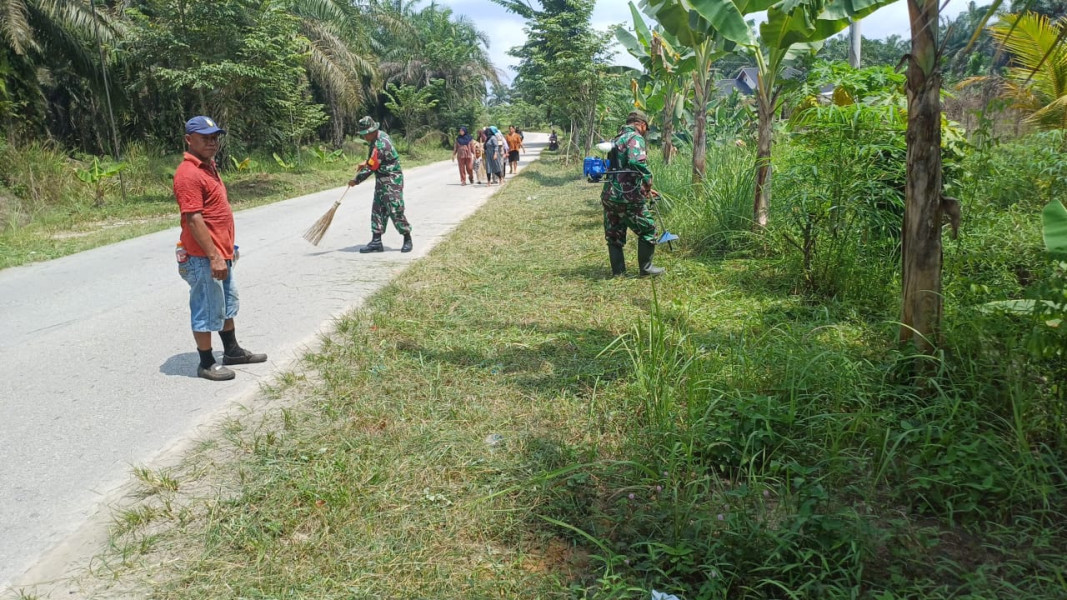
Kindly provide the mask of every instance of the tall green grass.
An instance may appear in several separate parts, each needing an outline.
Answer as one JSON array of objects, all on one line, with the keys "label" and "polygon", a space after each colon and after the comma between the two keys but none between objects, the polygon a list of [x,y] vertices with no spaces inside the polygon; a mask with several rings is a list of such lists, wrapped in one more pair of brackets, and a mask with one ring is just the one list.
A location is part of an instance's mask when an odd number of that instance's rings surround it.
[{"label": "tall green grass", "polygon": [[[104,182],[104,202],[96,204],[95,188],[80,181],[75,172],[91,164],[93,156],[71,155],[52,144],[37,142],[17,147],[0,143],[0,158],[6,166],[0,174],[0,268],[54,258],[173,226],[176,221],[171,179],[182,155],[135,143],[124,149],[125,170]],[[273,202],[344,183],[367,149],[363,141],[347,141],[340,156],[325,148],[303,148],[276,159],[273,155],[233,156],[225,144],[219,158],[231,203],[238,209]],[[431,138],[421,144],[407,142],[396,136],[405,151],[402,160],[406,168],[448,158],[450,152]]]},{"label": "tall green grass", "polygon": [[695,186],[692,182],[692,165],[690,156],[684,152],[675,157],[670,165],[663,164],[659,153],[652,153],[656,188],[664,195],[663,206],[665,224],[678,229],[674,232],[684,236],[687,245],[697,251],[719,256],[733,252],[746,250],[752,243],[752,210],[754,195],[754,153],[745,146],[727,144],[709,147],[706,159],[707,179]]},{"label": "tall green grass", "polygon": [[[1025,374],[988,365],[979,357],[941,357],[936,364],[937,377],[918,383],[893,376],[915,358],[869,342],[870,336],[890,336],[892,331],[841,322],[840,316],[817,309],[772,309],[761,318],[749,316],[740,333],[708,336],[708,324],[654,304],[650,315],[613,346],[629,358],[634,378],[622,395],[630,418],[629,445],[621,461],[604,462],[567,474],[567,478],[599,481],[606,493],[580,515],[571,510],[570,486],[560,487],[557,519],[580,529],[613,551],[612,566],[588,592],[590,598],[632,598],[631,588],[668,590],[687,598],[916,598],[1001,597],[1012,590],[1036,598],[1055,598],[1067,592],[1067,583],[1058,574],[1067,545],[1067,477],[1064,472],[1067,437],[1049,438],[1045,425],[1031,418],[1034,405],[1055,406]],[[728,302],[729,298],[711,294],[689,299],[695,304]]]},{"label": "tall green grass", "polygon": [[[552,518],[594,540],[604,571],[583,593],[590,598],[637,598],[636,590],[660,589],[687,598],[923,598],[1060,597],[1067,594],[1064,557],[1067,547],[1067,438],[1063,426],[1063,387],[1055,382],[1060,369],[1026,350],[1026,323],[976,311],[973,304],[1023,292],[1030,283],[1023,276],[1042,272],[1035,221],[1024,222],[1035,196],[1056,182],[1047,169],[1021,165],[1018,171],[1046,174],[1026,180],[1034,193],[1018,204],[968,202],[963,241],[946,244],[947,297],[945,351],[935,356],[917,356],[894,348],[898,218],[894,172],[899,153],[830,142],[824,136],[801,148],[781,139],[771,227],[757,238],[749,230],[751,164],[733,149],[712,149],[707,179],[698,187],[691,186],[688,160],[655,167],[657,184],[669,199],[669,217],[682,233],[688,252],[720,260],[709,264],[716,284],[702,287],[686,269],[687,300],[654,298],[650,312],[608,348],[628,360],[631,376],[617,395],[627,415],[626,445],[614,459],[559,473],[567,481],[598,481],[603,492],[576,512],[573,485],[557,486]],[[810,263],[782,236],[821,227]],[[876,152],[885,163],[874,169],[855,152]],[[999,183],[984,175],[963,185],[979,190]]]}]

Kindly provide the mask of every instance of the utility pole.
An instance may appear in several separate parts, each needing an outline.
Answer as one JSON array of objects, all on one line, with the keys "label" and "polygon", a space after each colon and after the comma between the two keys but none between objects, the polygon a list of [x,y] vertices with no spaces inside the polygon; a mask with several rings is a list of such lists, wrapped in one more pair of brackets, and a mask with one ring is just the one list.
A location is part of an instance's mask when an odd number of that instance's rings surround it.
[{"label": "utility pole", "polygon": [[849,32],[849,45],[848,60],[851,67],[857,69],[861,67],[861,49],[862,43],[861,26],[859,21],[850,19]]}]

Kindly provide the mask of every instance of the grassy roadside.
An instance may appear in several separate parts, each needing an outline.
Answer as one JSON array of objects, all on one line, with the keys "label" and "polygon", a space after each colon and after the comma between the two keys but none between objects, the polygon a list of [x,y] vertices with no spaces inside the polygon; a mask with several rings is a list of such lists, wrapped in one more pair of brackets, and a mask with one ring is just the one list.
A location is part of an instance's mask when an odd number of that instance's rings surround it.
[{"label": "grassy roadside", "polygon": [[[115,177],[107,181],[105,201],[98,207],[93,200],[93,189],[75,178],[75,170],[86,165],[45,146],[35,146],[19,150],[4,148],[0,155],[8,165],[0,183],[0,269],[28,263],[52,259],[176,226],[177,218],[170,179],[182,156],[153,156],[138,148],[130,148],[126,161],[129,166],[122,173],[127,191],[124,202]],[[284,168],[268,158],[250,162],[251,167],[223,172],[230,200],[235,210],[250,208],[341,185],[351,176],[353,168],[364,152],[357,144],[351,144],[344,159],[326,159],[304,151]],[[403,154],[402,161],[407,169],[449,158],[448,149],[420,147],[416,154]]]},{"label": "grassy roadside", "polygon": [[117,586],[146,585],[155,598],[291,597],[338,598],[385,597],[467,598],[569,597],[568,586],[588,573],[590,558],[535,515],[539,509],[527,493],[500,493],[513,486],[526,486],[530,476],[577,460],[576,447],[612,446],[616,419],[626,419],[603,396],[623,367],[624,358],[600,353],[649,306],[652,288],[646,279],[608,280],[595,188],[544,163],[534,163],[448,239],[372,300],[367,309],[346,319],[300,372],[289,374],[268,395],[281,403],[259,420],[233,420],[178,471],[143,475],[145,500],[117,517],[113,554],[97,569],[98,583],[117,578]]},{"label": "grassy roadside", "polygon": [[[252,414],[231,420],[174,471],[138,471],[143,499],[117,513],[110,552],[96,561],[84,596],[175,598],[647,598],[650,587],[691,598],[1063,598],[1067,537],[1060,446],[1048,429],[1063,420],[1039,402],[1033,377],[1010,382],[999,376],[1010,340],[973,335],[937,361],[938,373],[917,386],[906,373],[913,359],[892,346],[895,324],[840,302],[815,302],[794,292],[788,262],[758,254],[721,260],[693,256],[687,221],[670,214],[686,242],[677,253],[657,253],[669,274],[661,280],[608,279],[597,190],[542,159],[509,183],[480,212],[339,327],[305,363],[264,392]],[[962,322],[949,334],[958,339],[981,323]]]}]

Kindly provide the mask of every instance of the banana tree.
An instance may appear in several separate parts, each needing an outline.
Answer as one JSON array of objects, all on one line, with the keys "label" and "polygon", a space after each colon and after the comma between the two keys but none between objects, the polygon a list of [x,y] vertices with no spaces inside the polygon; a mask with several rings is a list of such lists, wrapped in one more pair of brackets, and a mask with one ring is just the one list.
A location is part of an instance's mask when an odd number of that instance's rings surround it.
[{"label": "banana tree", "polygon": [[[851,23],[896,0],[835,0],[825,3],[814,0],[782,0],[767,7],[767,21],[760,26],[761,48],[753,47],[759,69],[758,96],[759,124],[759,138],[757,154],[757,169],[753,215],[755,223],[761,228],[767,226],[771,196],[771,151],[774,116],[777,112],[780,89],[778,79],[788,63],[804,54],[816,51],[824,40],[845,29]],[[750,13],[754,6],[744,8]]]},{"label": "banana tree", "polygon": [[660,29],[650,30],[634,4],[630,1],[629,5],[634,21],[634,34],[621,25],[616,30],[616,37],[630,55],[640,62],[645,72],[643,77],[632,81],[635,106],[649,113],[660,113],[662,140],[664,161],[670,165],[675,151],[673,144],[674,125],[682,107],[688,91],[688,82],[696,66],[696,58],[691,50],[681,45],[668,33]]},{"label": "banana tree", "polygon": [[711,67],[714,61],[732,52],[736,45],[736,38],[750,39],[751,34],[739,11],[733,10],[733,18],[720,18],[719,12],[708,10],[707,14],[694,11],[693,6],[698,2],[705,4],[730,4],[729,0],[641,0],[641,10],[658,22],[663,30],[675,38],[679,44],[692,49],[694,66],[691,72],[694,92],[693,182],[698,183],[703,180],[706,168],[706,120],[707,105],[714,82]]},{"label": "banana tree", "polygon": [[[851,18],[859,19],[896,0],[643,0],[646,12],[658,20],[663,27],[684,42],[684,29],[694,29],[706,36],[720,37],[725,44],[736,44],[755,54],[759,73],[757,91],[759,124],[754,212],[754,220],[761,228],[767,225],[770,200],[772,129],[773,117],[777,110],[780,90],[778,79],[788,61],[800,55],[818,48],[817,44],[847,27]],[[756,39],[744,17],[767,10],[767,21],[760,26],[760,40]]]},{"label": "banana tree", "polygon": [[908,0],[912,43],[906,72],[908,112],[904,226],[902,236],[902,314],[899,338],[902,343],[912,341],[920,350],[929,351],[939,341],[942,310],[941,275],[942,267],[942,209],[941,109],[940,100],[941,84],[940,53],[937,42],[939,18],[939,0]]}]

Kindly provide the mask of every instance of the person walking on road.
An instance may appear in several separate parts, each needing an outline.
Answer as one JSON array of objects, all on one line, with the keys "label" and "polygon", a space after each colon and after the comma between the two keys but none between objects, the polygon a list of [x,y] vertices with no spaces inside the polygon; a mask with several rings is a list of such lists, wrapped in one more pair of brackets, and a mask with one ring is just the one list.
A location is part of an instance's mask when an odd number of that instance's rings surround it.
[{"label": "person walking on road", "polygon": [[506,177],[507,171],[507,140],[503,133],[495,126],[489,126],[496,143],[498,150],[496,155],[497,159],[500,178],[500,182],[503,183]]},{"label": "person walking on road", "polygon": [[474,159],[473,146],[475,142],[465,126],[459,128],[459,134],[454,145],[454,149],[452,157],[454,161],[458,159],[458,163],[461,180],[461,185],[466,186],[468,179],[473,185],[474,181],[474,174],[473,163]]},{"label": "person walking on road", "polygon": [[382,236],[390,219],[404,239],[400,252],[408,252],[412,251],[411,227],[404,212],[403,185],[404,181],[398,154],[386,132],[380,130],[378,124],[368,115],[358,121],[358,134],[370,145],[368,158],[357,166],[356,176],[348,182],[350,187],[356,185],[374,174],[376,179],[371,215],[372,240],[358,251],[362,253],[383,252]]},{"label": "person walking on road", "polygon": [[239,310],[239,297],[233,271],[238,258],[233,212],[214,160],[219,150],[221,136],[227,133],[208,117],[198,115],[186,123],[184,139],[188,148],[173,177],[173,189],[181,215],[181,232],[177,255],[179,275],[190,285],[191,326],[200,359],[197,376],[213,381],[232,380],[236,372],[216,362],[212,348],[212,332],[218,331],[224,347],[223,365],[233,365],[265,362],[268,355],[247,351],[237,343],[234,320]]},{"label": "person walking on road", "polygon": [[484,177],[485,173],[484,149],[483,144],[474,138],[470,144],[473,156],[473,170],[476,183],[480,185]]},{"label": "person walking on road", "polygon": [[484,150],[487,178],[486,185],[491,185],[495,182],[502,183],[501,163],[500,159],[503,149],[497,136],[493,131],[494,127],[490,126],[485,129],[486,141],[484,145]]},{"label": "person walking on road", "polygon": [[655,249],[655,225],[652,214],[646,204],[646,200],[655,201],[652,189],[652,174],[647,162],[645,134],[648,130],[648,119],[642,112],[634,111],[629,114],[625,125],[615,139],[609,153],[610,169],[603,187],[601,199],[604,210],[604,228],[613,276],[624,275],[626,270],[623,250],[626,242],[627,229],[632,230],[638,238],[638,263],[641,276],[657,276],[664,273],[664,269],[651,265]]},{"label": "person walking on road", "polygon": [[514,125],[511,125],[508,133],[505,137],[508,147],[508,159],[510,167],[510,173],[515,174],[519,159],[520,149],[525,154],[525,148],[523,144],[523,138]]}]

